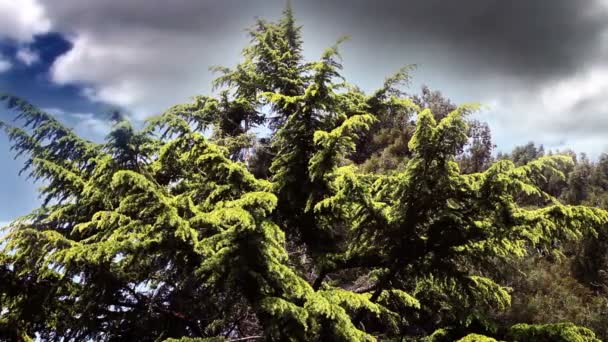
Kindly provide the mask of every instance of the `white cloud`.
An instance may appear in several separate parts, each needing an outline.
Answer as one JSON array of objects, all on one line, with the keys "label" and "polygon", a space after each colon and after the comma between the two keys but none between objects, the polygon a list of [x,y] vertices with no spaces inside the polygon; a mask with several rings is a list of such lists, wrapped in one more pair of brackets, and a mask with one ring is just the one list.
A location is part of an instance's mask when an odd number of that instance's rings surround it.
[{"label": "white cloud", "polygon": [[40,60],[40,57],[38,53],[26,47],[19,48],[16,54],[16,58],[23,63],[28,66],[30,66],[36,63]]},{"label": "white cloud", "polygon": [[[132,112],[137,119],[158,114],[175,103],[189,101],[190,97],[210,91],[210,81],[214,76],[207,70],[210,66],[220,64],[234,64],[238,59],[240,50],[247,39],[244,29],[252,24],[254,15],[266,16],[268,2],[228,0],[220,5],[214,2],[177,0],[169,5],[162,0],[100,1],[85,0],[77,2],[65,0],[46,0],[44,4],[58,31],[69,33],[68,38],[73,46],[71,50],[57,59],[50,70],[51,79],[58,84],[81,84],[84,89],[83,93],[91,99],[125,107]],[[283,5],[275,6],[277,16]],[[283,0],[273,0],[277,4],[282,4]]]},{"label": "white cloud", "polygon": [[68,112],[58,108],[45,108],[44,111],[54,115],[61,123],[73,129],[79,135],[87,139],[99,142],[103,140],[107,134],[111,131],[111,122],[108,120],[104,120],[97,115],[90,113],[80,113]]},{"label": "white cloud", "polygon": [[208,66],[196,62],[202,52],[198,46],[191,44],[195,40],[202,41],[194,37],[174,37],[158,38],[161,46],[153,42],[155,36],[149,35],[128,38],[113,37],[109,39],[93,35],[81,34],[73,39],[73,49],[56,60],[51,70],[52,80],[60,84],[79,83],[85,84],[83,93],[93,100],[121,106],[132,110],[137,118],[154,115],[176,102],[187,101],[189,97],[207,89],[210,78],[207,70]]},{"label": "white cloud", "polygon": [[491,110],[480,117],[489,121],[500,151],[508,151],[515,145],[524,144],[529,141],[544,144],[547,149],[572,149],[578,152],[585,152],[594,157],[608,151],[608,139],[605,134],[608,130],[608,64],[602,65],[592,65],[582,72],[534,86],[509,87],[509,91],[502,92],[493,90],[485,94],[493,93],[484,103],[491,103]]},{"label": "white cloud", "polygon": [[89,137],[93,139],[99,139],[103,138],[110,132],[111,128],[111,123],[107,120],[102,120],[97,116],[93,114],[89,113],[73,113],[72,116],[77,122],[74,128],[76,132],[86,137]]},{"label": "white cloud", "polygon": [[6,72],[12,68],[12,63],[7,59],[4,56],[0,55],[0,73]]},{"label": "white cloud", "polygon": [[541,99],[544,106],[552,113],[556,113],[580,110],[579,106],[591,105],[593,110],[597,110],[608,114],[608,76],[608,64],[591,68],[580,74],[560,80],[554,84],[549,85],[541,92]]},{"label": "white cloud", "polygon": [[0,36],[2,36],[24,42],[31,41],[34,35],[49,31],[51,27],[51,21],[46,15],[44,7],[36,0],[0,0]]}]

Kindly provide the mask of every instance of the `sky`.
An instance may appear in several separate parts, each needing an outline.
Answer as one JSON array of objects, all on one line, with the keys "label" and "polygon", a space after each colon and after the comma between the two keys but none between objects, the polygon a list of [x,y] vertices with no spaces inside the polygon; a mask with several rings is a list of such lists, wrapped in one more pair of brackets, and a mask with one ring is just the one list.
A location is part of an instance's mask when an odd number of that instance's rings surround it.
[{"label": "sky", "polygon": [[[379,87],[385,78],[407,64],[417,64],[410,91],[415,94],[423,83],[443,93],[457,103],[478,102],[485,106],[475,117],[489,123],[498,151],[510,151],[514,146],[533,141],[544,145],[546,149],[572,149],[596,157],[608,149],[608,0],[471,0],[451,1],[429,0],[292,0],[296,18],[302,28],[306,58],[314,59],[344,34],[352,37],[341,46],[345,78],[369,91]],[[277,19],[285,5],[285,0],[0,0],[0,91],[19,96],[52,113],[83,136],[100,142],[109,129],[108,114],[111,108],[122,108],[135,121],[161,112],[172,104],[189,101],[191,96],[210,93],[213,74],[207,69],[214,65],[234,66],[240,59],[240,52],[248,40],[245,29],[253,24],[255,17]],[[0,222],[25,214],[37,206],[36,188],[42,186],[17,174],[23,161],[13,159],[6,137],[0,133]],[[10,120],[10,113],[0,109],[0,120]]]}]

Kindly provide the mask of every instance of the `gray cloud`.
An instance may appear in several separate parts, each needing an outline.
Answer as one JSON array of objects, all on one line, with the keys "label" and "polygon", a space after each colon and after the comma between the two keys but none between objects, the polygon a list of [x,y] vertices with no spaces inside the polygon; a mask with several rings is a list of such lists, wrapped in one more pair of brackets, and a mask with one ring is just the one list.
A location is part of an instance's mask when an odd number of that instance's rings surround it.
[{"label": "gray cloud", "polygon": [[242,30],[244,21],[249,25],[253,16],[264,15],[268,8],[284,6],[284,2],[275,0],[265,1],[256,0],[252,1],[234,0],[213,1],[207,0],[196,1],[186,0],[133,0],[123,1],[111,0],[107,1],[85,0],[44,0],[46,9],[50,16],[54,18],[57,26],[67,29],[76,28],[93,27],[100,31],[117,31],[129,27],[137,27],[140,31],[150,30],[162,32],[198,32],[203,35],[224,31],[236,24],[238,30]]},{"label": "gray cloud", "polygon": [[[595,155],[606,150],[608,119],[608,11],[608,1],[602,0],[573,1],[567,0],[547,1],[523,0],[507,1],[489,0],[445,1],[436,0],[418,1],[396,1],[382,0],[373,2],[354,0],[347,3],[329,0],[322,2],[307,2],[301,5],[305,20],[313,19],[315,33],[345,31],[353,34],[352,47],[345,47],[347,71],[363,80],[372,80],[376,85],[386,73],[404,63],[420,63],[415,80],[441,90],[457,101],[480,101],[492,108],[477,115],[480,119],[489,121],[500,148],[507,151],[514,145],[533,140],[555,148],[576,147]],[[349,61],[354,61],[356,66],[351,68]]]},{"label": "gray cloud", "polygon": [[377,1],[353,0],[348,2],[331,0],[321,2],[315,1],[302,4],[308,15],[317,15],[330,25],[340,25],[354,34],[370,37],[372,41],[401,45],[416,50],[420,44],[441,44],[445,58],[456,58],[457,63],[473,63],[486,68],[486,72],[493,71],[515,74],[521,77],[550,77],[578,70],[587,63],[593,61],[601,52],[602,35],[608,27],[608,16],[606,2],[601,0],[557,0],[553,1],[523,0],[506,1],[502,0],[478,0],[456,1],[427,0],[407,1],[381,0]]},{"label": "gray cloud", "polygon": [[[455,1],[425,0],[348,0],[293,0],[297,19],[303,25],[306,57],[314,58],[340,35],[351,34],[353,39],[343,45],[345,76],[369,91],[379,85],[386,75],[409,63],[420,64],[414,80],[441,90],[458,102],[478,101],[495,106],[493,110],[479,115],[491,123],[500,144],[504,146],[529,140],[576,143],[575,139],[602,141],[604,129],[608,124],[607,94],[608,90],[608,20],[608,0],[477,0]],[[279,15],[285,4],[284,0],[226,0],[222,1],[152,0],[27,0],[28,5],[44,15],[45,28],[63,32],[75,46],[55,62],[51,70],[51,79],[60,84],[82,84],[89,98],[127,107],[140,117],[157,113],[168,106],[196,94],[208,92],[212,76],[207,69],[211,64],[234,65],[239,59],[239,50],[248,42],[244,29],[252,24],[255,16],[273,19]],[[14,30],[6,34],[18,35]]]}]

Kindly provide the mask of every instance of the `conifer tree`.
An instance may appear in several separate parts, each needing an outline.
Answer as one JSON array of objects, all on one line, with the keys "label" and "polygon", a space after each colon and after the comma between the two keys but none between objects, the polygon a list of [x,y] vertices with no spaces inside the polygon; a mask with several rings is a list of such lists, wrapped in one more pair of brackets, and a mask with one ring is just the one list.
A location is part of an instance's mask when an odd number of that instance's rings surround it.
[{"label": "conifer tree", "polygon": [[[118,117],[104,144],[96,144],[78,136],[48,114],[17,98],[5,94],[0,98],[17,116],[17,125],[2,124],[17,154],[27,157],[23,171],[46,184],[40,193],[45,203],[35,211],[10,223],[2,239],[0,258],[0,337],[16,340],[185,341],[263,340],[274,341],[360,341],[412,339],[477,341],[498,339],[596,341],[592,331],[571,324],[499,326],[490,313],[510,306],[510,289],[493,279],[492,270],[506,261],[522,258],[533,248],[556,252],[556,241],[573,240],[594,232],[608,221],[608,213],[598,208],[565,205],[538,187],[547,173],[561,178],[560,165],[573,162],[566,156],[547,156],[518,166],[508,160],[498,161],[480,173],[462,173],[456,159],[470,137],[466,116],[475,106],[455,107],[438,117],[398,89],[409,76],[407,67],[388,79],[382,87],[369,95],[342,79],[338,44],[326,50],[318,61],[303,61],[300,31],[289,6],[278,24],[259,20],[251,30],[251,44],[243,51],[244,61],[233,68],[214,68],[223,73],[214,84],[221,89],[219,96],[199,96],[191,103],[174,106],[161,115],[150,119],[144,129],[137,131],[124,119]],[[416,122],[411,139],[407,139],[408,156],[392,174],[367,172],[354,157],[369,131],[383,117],[395,112],[406,113]],[[267,122],[271,129],[268,178],[257,177],[246,167],[243,151],[252,145],[251,127]],[[533,208],[520,200],[532,197],[537,199]]]}]

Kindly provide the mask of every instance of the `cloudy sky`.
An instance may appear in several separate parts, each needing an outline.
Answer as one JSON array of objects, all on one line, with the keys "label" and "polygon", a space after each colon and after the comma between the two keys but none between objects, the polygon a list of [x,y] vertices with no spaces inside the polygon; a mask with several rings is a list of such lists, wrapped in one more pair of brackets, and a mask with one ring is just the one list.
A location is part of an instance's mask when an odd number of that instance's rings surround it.
[{"label": "cloudy sky", "polygon": [[[608,150],[608,0],[473,0],[451,1],[429,0],[292,0],[296,16],[303,29],[306,57],[315,58],[339,37],[346,34],[352,38],[342,46],[346,78],[368,91],[378,87],[386,76],[407,64],[417,64],[411,91],[415,92],[423,83],[441,91],[456,102],[481,102],[486,108],[476,116],[490,123],[499,150],[508,151],[514,146],[532,140],[553,149],[571,148],[595,156]],[[234,66],[247,39],[244,29],[251,25],[254,17],[277,18],[286,2],[282,0],[0,0],[0,91],[18,95],[51,112],[83,135],[99,141],[108,130],[107,111],[114,107],[124,108],[136,120],[158,113],[172,104],[185,101],[191,96],[209,92],[212,75],[207,68],[212,65]],[[13,160],[5,136],[0,136],[0,221],[5,221],[36,207],[35,184],[17,176],[20,164]],[[7,113],[0,110],[0,118],[6,119]]]}]

